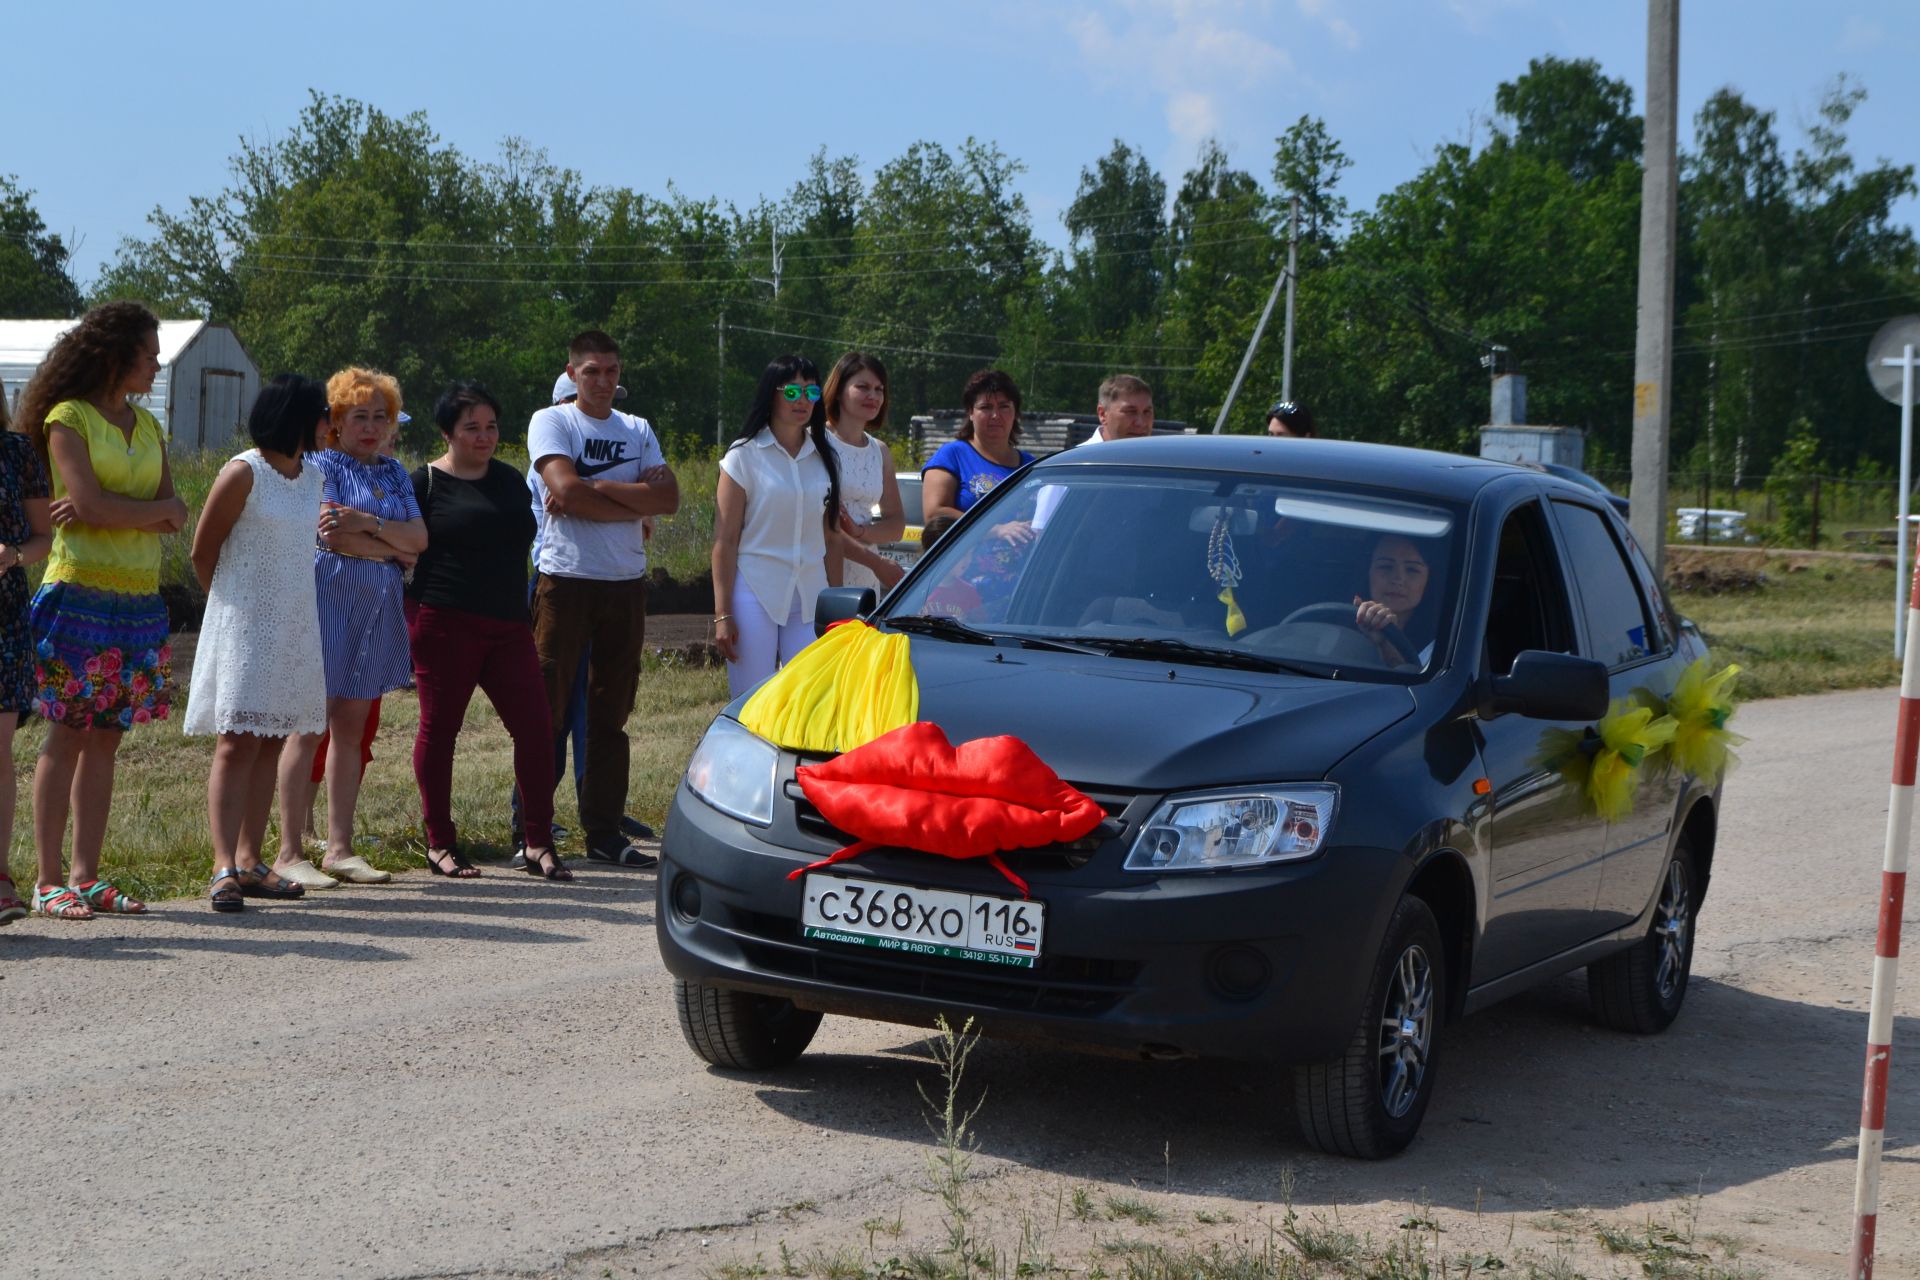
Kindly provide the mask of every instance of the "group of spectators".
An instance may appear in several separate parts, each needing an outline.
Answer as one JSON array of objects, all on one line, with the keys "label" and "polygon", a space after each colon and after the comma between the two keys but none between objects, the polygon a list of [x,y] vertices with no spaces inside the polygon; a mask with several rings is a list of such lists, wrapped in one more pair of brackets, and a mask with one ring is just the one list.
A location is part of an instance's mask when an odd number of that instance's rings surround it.
[{"label": "group of spectators", "polygon": [[[475,690],[488,696],[513,741],[515,862],[546,880],[572,879],[554,849],[553,790],[570,739],[587,857],[629,867],[652,865],[627,806],[629,739],[645,631],[647,541],[654,518],[678,510],[679,487],[650,423],[613,407],[623,392],[618,344],[600,331],[575,336],[550,406],[531,417],[526,475],[498,458],[501,405],[479,382],[455,382],[433,406],[444,451],[410,473],[391,454],[403,413],[398,381],[372,368],[347,367],[321,382],[285,373],[263,387],[246,421],[252,446],[219,471],[194,530],[190,559],[205,596],[184,730],[217,738],[207,787],[214,910],[391,878],[354,852],[354,813],[384,694],[413,685],[420,701],[413,760],[432,872],[462,878],[480,873],[461,851],[451,813],[453,747]],[[122,734],[170,716],[177,689],[160,580],[160,539],[186,526],[159,422],[140,404],[160,369],[157,318],[135,302],[98,306],[56,342],[25,391],[14,431],[0,433],[0,842],[10,838],[16,798],[10,744],[22,715],[39,714],[50,726],[33,778],[34,910],[65,921],[147,909],[98,874]],[[888,414],[887,369],[873,355],[851,352],[822,377],[812,360],[782,356],[761,374],[741,433],[720,460],[713,548],[714,637],[735,695],[754,687],[811,640],[813,601],[828,584],[890,588],[905,571],[876,549],[903,536],[905,520],[891,452],[878,436]],[[1004,371],[983,369],[965,383],[963,426],[922,471],[928,541],[1032,457],[1017,447],[1020,389]],[[1152,430],[1152,389],[1124,373],[1101,385],[1094,444]],[[326,834],[317,866],[303,845],[316,792],[325,782]],[[12,881],[0,873],[0,924],[27,914]],[[264,846],[277,789],[281,838],[271,861]],[[24,566],[45,558],[43,585],[31,594]],[[1268,425],[1292,423],[1296,406],[1281,404]],[[1008,537],[1031,537],[1045,513]],[[71,870],[62,865],[71,818]]]}]

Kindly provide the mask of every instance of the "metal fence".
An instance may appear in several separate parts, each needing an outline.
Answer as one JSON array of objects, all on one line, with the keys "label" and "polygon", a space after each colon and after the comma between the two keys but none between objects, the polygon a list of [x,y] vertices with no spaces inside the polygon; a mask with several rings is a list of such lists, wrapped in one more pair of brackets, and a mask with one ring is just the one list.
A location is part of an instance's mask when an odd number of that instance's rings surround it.
[{"label": "metal fence", "polygon": [[[1765,476],[1742,477],[1737,483],[1727,475],[1681,472],[1669,476],[1668,505],[1670,511],[1736,512],[1743,520],[1701,519],[1689,523],[1696,533],[1686,541],[1725,540],[1720,536],[1730,523],[1742,527],[1736,539],[1757,544],[1781,544],[1834,549],[1869,550],[1894,547],[1898,507],[1898,481],[1829,476],[1794,477],[1788,484],[1774,484]],[[1619,494],[1630,497],[1630,472],[1599,470],[1591,473]],[[1909,510],[1920,511],[1920,501],[1911,501]]]}]

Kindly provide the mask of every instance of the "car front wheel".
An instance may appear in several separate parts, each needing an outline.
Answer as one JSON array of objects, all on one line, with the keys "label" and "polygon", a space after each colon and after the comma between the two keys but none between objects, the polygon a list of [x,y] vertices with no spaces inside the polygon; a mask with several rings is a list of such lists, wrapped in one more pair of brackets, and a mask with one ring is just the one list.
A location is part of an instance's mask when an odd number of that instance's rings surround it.
[{"label": "car front wheel", "polygon": [[1689,980],[1701,886],[1689,841],[1682,837],[1667,868],[1647,934],[1629,949],[1619,952],[1587,967],[1590,1004],[1597,1021],[1613,1029],[1641,1034],[1662,1032],[1675,1020],[1684,1001]]},{"label": "car front wheel", "polygon": [[822,1021],[822,1013],[798,1009],[789,1000],[676,979],[674,990],[680,1028],[690,1048],[703,1060],[715,1066],[733,1070],[766,1071],[793,1063],[808,1046]]},{"label": "car front wheel", "polygon": [[1428,904],[1415,897],[1404,897],[1397,906],[1375,965],[1356,1030],[1343,1055],[1328,1062],[1297,1068],[1294,1074],[1296,1113],[1304,1138],[1312,1145],[1330,1153],[1369,1159],[1383,1158],[1405,1149],[1417,1131],[1433,1093],[1446,988],[1445,955],[1439,927]]}]

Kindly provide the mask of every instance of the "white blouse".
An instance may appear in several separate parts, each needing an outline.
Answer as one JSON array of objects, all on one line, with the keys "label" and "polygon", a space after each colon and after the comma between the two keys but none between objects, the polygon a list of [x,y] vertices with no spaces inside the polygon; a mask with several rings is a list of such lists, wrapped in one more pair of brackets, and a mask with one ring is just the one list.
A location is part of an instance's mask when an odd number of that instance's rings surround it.
[{"label": "white blouse", "polygon": [[747,501],[738,554],[738,574],[773,620],[783,623],[790,615],[797,591],[803,620],[810,618],[817,595],[826,588],[824,514],[829,488],[828,472],[809,435],[804,437],[798,456],[789,456],[769,428],[728,449],[720,461],[720,469],[746,491]]}]

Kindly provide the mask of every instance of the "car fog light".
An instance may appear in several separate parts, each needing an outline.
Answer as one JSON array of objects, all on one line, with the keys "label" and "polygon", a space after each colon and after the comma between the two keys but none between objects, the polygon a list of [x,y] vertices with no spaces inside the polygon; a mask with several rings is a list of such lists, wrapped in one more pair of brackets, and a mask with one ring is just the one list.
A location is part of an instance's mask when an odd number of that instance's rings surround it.
[{"label": "car fog light", "polygon": [[1219,870],[1309,858],[1322,848],[1337,808],[1338,789],[1330,784],[1312,784],[1241,793],[1220,793],[1171,797],[1162,803],[1145,823],[1124,864],[1125,870],[1164,872]]},{"label": "car fog light", "polygon": [[774,799],[774,781],[778,758],[778,748],[723,715],[713,721],[688,764],[685,777],[690,790],[714,808],[741,820],[763,826],[771,825]]},{"label": "car fog light", "polygon": [[1209,985],[1219,994],[1230,999],[1243,1000],[1252,998],[1262,993],[1271,981],[1272,969],[1267,957],[1256,949],[1243,945],[1233,945],[1217,949],[1208,960],[1207,973]]},{"label": "car fog light", "polygon": [[672,888],[671,899],[675,913],[688,922],[696,921],[700,915],[702,895],[700,884],[696,877],[683,873],[677,877]]}]

